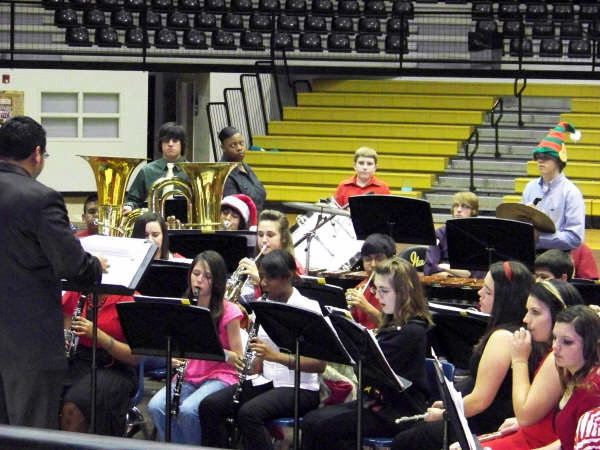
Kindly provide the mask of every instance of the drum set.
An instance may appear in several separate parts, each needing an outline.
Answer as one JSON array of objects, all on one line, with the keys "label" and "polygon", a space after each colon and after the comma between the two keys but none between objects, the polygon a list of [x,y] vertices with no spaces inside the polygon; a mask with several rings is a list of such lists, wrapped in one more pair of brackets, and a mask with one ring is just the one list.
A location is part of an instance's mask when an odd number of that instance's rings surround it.
[{"label": "drum set", "polygon": [[348,270],[358,261],[363,241],[357,240],[350,214],[347,210],[340,208],[334,200],[330,198],[329,203],[318,203],[314,204],[298,202],[287,202],[283,204],[290,208],[307,212],[297,218],[297,227],[292,233],[296,255],[302,262],[304,254],[305,267],[308,273],[313,273],[321,271],[331,271]]}]

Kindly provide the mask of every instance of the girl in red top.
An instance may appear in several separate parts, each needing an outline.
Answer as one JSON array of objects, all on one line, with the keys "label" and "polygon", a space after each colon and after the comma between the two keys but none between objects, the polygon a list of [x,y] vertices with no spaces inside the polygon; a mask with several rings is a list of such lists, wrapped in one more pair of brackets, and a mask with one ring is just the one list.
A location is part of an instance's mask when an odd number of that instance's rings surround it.
[{"label": "girl in red top", "polygon": [[[113,295],[100,295],[97,317],[98,327],[96,359],[97,363],[96,420],[96,434],[122,436],[130,400],[135,393],[137,386],[136,366],[139,362],[139,357],[132,354],[123,334],[116,307],[116,303],[133,301],[132,297]],[[66,292],[63,296],[63,312],[65,319],[65,330],[71,330],[80,338],[77,347],[70,360],[61,413],[61,429],[68,431],[87,432],[90,419],[90,395],[92,323],[88,318],[92,304],[91,296],[85,297],[81,315],[77,317],[72,317],[77,305],[82,298],[81,292]]]}]

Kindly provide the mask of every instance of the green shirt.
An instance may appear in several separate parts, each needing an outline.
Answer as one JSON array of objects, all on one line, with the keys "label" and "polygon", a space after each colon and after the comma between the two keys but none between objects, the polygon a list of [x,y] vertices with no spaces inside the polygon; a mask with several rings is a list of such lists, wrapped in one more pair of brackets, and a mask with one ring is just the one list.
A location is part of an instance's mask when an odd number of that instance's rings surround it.
[{"label": "green shirt", "polygon": [[[125,205],[131,206],[133,208],[140,208],[147,199],[148,193],[151,187],[155,181],[162,177],[166,177],[167,173],[167,162],[165,158],[161,158],[148,164],[139,171],[127,194]],[[185,181],[189,181],[188,175],[176,164],[173,169],[174,176],[184,179]],[[187,162],[182,156],[176,162]]]}]

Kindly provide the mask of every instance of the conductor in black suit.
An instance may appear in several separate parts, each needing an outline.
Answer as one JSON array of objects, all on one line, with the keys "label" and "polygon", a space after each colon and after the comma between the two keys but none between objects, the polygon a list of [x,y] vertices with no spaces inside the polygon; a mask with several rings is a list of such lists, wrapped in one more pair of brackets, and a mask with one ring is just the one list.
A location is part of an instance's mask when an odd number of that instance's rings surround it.
[{"label": "conductor in black suit", "polygon": [[61,277],[89,286],[99,282],[107,263],[85,252],[71,231],[64,201],[60,194],[34,179],[41,173],[46,157],[46,133],[42,126],[29,117],[20,116],[9,119],[0,128],[0,282],[0,423],[4,424],[50,428],[58,428],[58,414],[66,364],[61,301]]}]

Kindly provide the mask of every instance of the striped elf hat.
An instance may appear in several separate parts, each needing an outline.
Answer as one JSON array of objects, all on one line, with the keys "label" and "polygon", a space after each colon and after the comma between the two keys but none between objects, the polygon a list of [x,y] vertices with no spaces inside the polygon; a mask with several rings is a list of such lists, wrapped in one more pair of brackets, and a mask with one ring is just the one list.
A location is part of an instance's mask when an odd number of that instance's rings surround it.
[{"label": "striped elf hat", "polygon": [[575,129],[573,125],[567,122],[560,122],[552,129],[533,151],[534,160],[537,153],[544,153],[557,159],[566,164],[567,160],[567,154],[564,142],[566,138],[566,131],[570,132],[569,136],[572,141],[577,142],[581,137],[581,133]]}]

